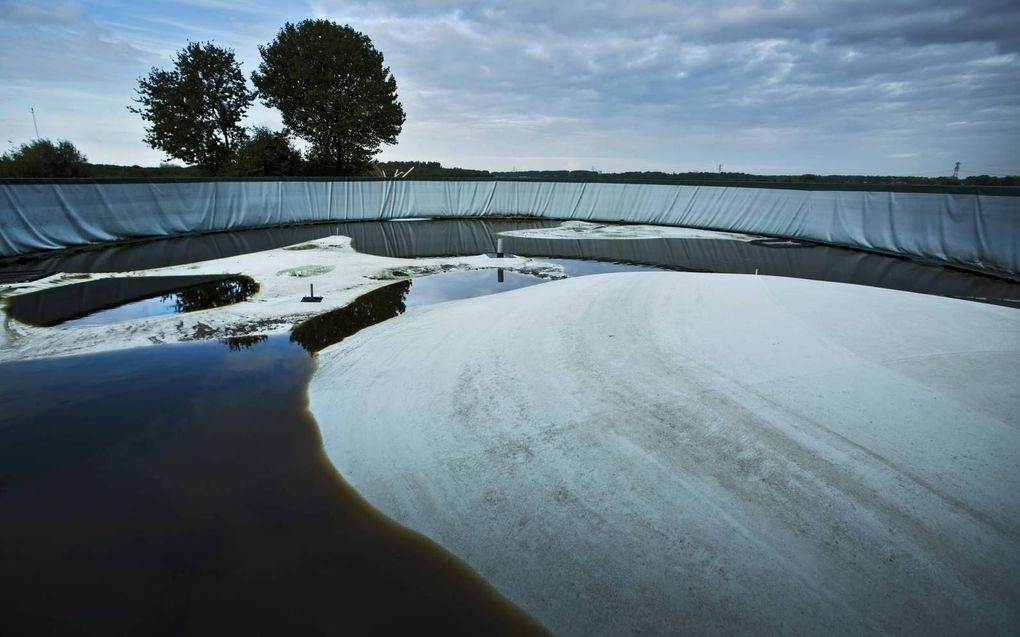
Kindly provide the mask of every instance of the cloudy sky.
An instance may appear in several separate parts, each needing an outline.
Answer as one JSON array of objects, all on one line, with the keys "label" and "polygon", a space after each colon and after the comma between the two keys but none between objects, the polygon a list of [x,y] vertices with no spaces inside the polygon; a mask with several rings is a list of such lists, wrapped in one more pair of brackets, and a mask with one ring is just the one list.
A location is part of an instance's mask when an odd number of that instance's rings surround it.
[{"label": "cloudy sky", "polygon": [[[30,108],[35,107],[41,137],[71,139],[93,162],[155,165],[165,157],[144,145],[141,118],[127,111],[139,78],[152,66],[169,67],[172,54],[193,39],[233,47],[247,76],[259,63],[258,45],[269,42],[283,23],[321,17],[348,24],[370,36],[394,73],[408,118],[398,144],[384,149],[381,159],[435,160],[447,165],[490,169],[717,170],[781,174],[817,173],[942,175],[951,173],[955,160],[962,163],[962,174],[1020,174],[1020,3],[1015,0],[821,0],[673,1],[651,0],[466,1],[432,0],[314,0],[295,2],[215,0],[51,2],[34,0],[0,0],[0,144],[6,149],[34,138]],[[249,123],[281,126],[276,112],[258,105],[250,111]]]}]

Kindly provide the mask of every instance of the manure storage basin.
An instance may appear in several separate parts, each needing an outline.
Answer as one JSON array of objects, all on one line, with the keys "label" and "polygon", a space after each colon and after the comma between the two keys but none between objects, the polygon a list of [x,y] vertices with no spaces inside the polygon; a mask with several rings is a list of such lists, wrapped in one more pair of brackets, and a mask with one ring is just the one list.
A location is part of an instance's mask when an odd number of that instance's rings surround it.
[{"label": "manure storage basin", "polygon": [[[0,634],[237,632],[366,633],[409,631],[582,634],[945,633],[1015,634],[1020,625],[1020,388],[1020,289],[1002,244],[1016,241],[1016,226],[993,218],[995,245],[961,248],[945,260],[903,227],[881,247],[872,237],[826,241],[822,234],[667,222],[657,184],[647,191],[613,183],[307,181],[308,212],[298,225],[229,229],[214,215],[269,215],[262,200],[293,208],[299,182],[196,181],[179,184],[0,184],[16,206],[40,205],[35,235],[0,229],[10,253],[0,261],[0,410]],[[766,215],[791,202],[817,217],[822,201],[911,208],[919,195],[945,198],[953,211],[996,216],[1003,194],[699,189],[671,191],[678,211],[688,196]],[[129,232],[116,197],[137,207],[143,191],[161,208],[161,238]],[[86,222],[57,236],[47,201],[55,189]],[[242,183],[248,213],[230,203],[229,184]],[[504,218],[505,211],[533,212],[542,196],[549,206],[541,217]],[[173,201],[211,210],[200,224]],[[956,234],[940,239],[946,250],[976,242]],[[226,282],[229,286],[175,297],[182,289]],[[832,222],[853,235],[852,212]],[[300,303],[311,283],[322,304]],[[48,320],[21,320],[24,305]],[[103,324],[73,322],[108,313]],[[624,197],[641,192],[646,208]]]}]

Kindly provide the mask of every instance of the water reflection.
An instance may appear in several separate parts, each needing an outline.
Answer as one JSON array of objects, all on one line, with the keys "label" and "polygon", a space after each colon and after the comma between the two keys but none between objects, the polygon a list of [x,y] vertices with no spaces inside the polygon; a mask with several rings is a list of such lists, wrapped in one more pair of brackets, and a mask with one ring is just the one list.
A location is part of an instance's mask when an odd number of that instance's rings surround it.
[{"label": "water reflection", "polygon": [[353,335],[362,329],[399,315],[410,308],[461,299],[483,296],[543,283],[543,279],[498,269],[436,274],[391,284],[360,296],[347,306],[328,312],[305,321],[296,326],[291,333],[291,341],[298,343],[308,352],[314,353]]},{"label": "water reflection", "polygon": [[238,277],[188,288],[159,297],[165,301],[172,301],[177,313],[204,310],[245,301],[259,290],[259,285],[249,277]]},{"label": "water reflection", "polygon": [[347,306],[328,312],[298,324],[291,332],[290,341],[298,344],[311,354],[346,338],[365,328],[403,313],[406,308],[404,301],[407,293],[411,286],[411,281],[401,281],[372,291],[362,295]]},{"label": "water reflection", "polygon": [[544,258],[543,262],[559,265],[569,277],[573,277],[617,272],[661,271],[665,270],[696,271],[690,269],[660,265],[650,265],[612,261],[602,261],[575,259]]},{"label": "water reflection", "polygon": [[489,295],[544,283],[545,279],[498,269],[496,271],[488,270],[453,272],[420,277],[414,279],[411,289],[405,301],[408,308]]},{"label": "water reflection", "polygon": [[64,325],[68,327],[108,324],[130,319],[209,309],[244,301],[259,290],[258,283],[247,276],[182,276],[111,278],[59,286],[10,298],[8,312],[14,319],[38,326]]},{"label": "water reflection", "polygon": [[238,336],[230,337],[220,340],[227,346],[230,351],[238,352],[248,350],[259,344],[268,341],[268,335],[247,335],[245,336]]}]

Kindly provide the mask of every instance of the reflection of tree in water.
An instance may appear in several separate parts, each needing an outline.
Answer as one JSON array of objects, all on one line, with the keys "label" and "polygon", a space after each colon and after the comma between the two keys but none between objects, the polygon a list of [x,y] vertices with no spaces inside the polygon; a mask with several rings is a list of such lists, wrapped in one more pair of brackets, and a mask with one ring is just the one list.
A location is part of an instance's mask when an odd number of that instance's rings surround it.
[{"label": "reflection of tree in water", "polygon": [[365,328],[405,312],[404,300],[411,285],[410,281],[402,281],[378,289],[360,296],[347,306],[310,319],[299,324],[292,331],[290,340],[299,344],[307,351],[313,353],[342,340]]},{"label": "reflection of tree in water", "polygon": [[250,349],[260,343],[264,342],[268,339],[268,335],[249,335],[245,336],[237,336],[224,339],[220,341],[227,345],[230,351],[241,351]]},{"label": "reflection of tree in water", "polygon": [[176,312],[188,312],[213,308],[231,304],[243,301],[259,290],[259,284],[249,277],[238,277],[205,284],[179,291],[160,297],[163,301],[174,299],[175,308]]}]

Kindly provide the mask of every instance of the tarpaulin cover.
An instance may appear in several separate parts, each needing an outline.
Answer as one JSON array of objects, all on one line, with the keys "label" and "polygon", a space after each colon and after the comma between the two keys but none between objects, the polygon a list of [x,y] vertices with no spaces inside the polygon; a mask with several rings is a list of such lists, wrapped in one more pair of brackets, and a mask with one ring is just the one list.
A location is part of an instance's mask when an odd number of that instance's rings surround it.
[{"label": "tarpaulin cover", "polygon": [[958,192],[918,192],[628,183],[503,180],[314,180],[253,181],[197,180],[154,182],[88,182],[0,183],[0,257],[99,242],[325,221],[348,221],[418,217],[468,217],[522,215],[559,219],[675,225],[796,238],[949,262],[989,271],[1020,274],[1020,196]]}]

